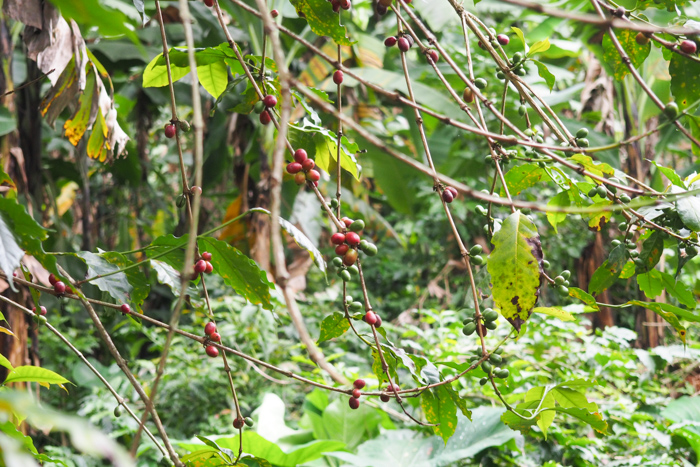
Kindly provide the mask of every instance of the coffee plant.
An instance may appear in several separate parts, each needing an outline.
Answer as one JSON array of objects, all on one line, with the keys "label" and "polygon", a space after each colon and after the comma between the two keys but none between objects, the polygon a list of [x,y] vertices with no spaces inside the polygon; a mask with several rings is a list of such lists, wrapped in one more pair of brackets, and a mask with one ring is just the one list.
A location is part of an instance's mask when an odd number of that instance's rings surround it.
[{"label": "coffee plant", "polygon": [[[698,340],[700,197],[700,84],[698,5],[682,0],[600,0],[539,3],[520,0],[300,0],[83,1],[4,0],[2,162],[0,172],[0,278],[3,328],[0,450],[5,465],[98,465],[98,457],[116,465],[267,466],[322,465],[694,465],[700,460]],[[294,409],[285,422],[284,404]]]}]

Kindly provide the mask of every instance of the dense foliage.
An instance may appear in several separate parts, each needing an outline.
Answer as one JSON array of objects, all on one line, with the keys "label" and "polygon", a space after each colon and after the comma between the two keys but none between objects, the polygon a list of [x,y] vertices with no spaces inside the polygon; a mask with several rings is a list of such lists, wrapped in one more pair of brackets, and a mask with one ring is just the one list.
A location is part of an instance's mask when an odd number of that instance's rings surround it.
[{"label": "dense foliage", "polygon": [[516,0],[484,0],[465,5],[455,0],[102,0],[4,0],[3,9],[0,205],[0,339],[0,465],[380,466],[509,465],[697,465],[700,461],[700,344],[698,329],[700,198],[700,84],[700,8],[687,0],[562,1],[545,4]]}]

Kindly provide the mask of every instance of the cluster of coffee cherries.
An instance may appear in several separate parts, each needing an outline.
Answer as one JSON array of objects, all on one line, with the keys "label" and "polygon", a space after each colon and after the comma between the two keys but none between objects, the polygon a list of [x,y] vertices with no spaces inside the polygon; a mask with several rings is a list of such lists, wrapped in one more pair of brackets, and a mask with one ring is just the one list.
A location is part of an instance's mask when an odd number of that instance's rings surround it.
[{"label": "cluster of coffee cherries", "polygon": [[244,425],[250,427],[254,426],[254,422],[252,418],[248,417],[242,418],[244,417],[237,417],[237,418],[233,420],[233,427],[236,429],[241,429]]},{"label": "cluster of coffee cherries", "polygon": [[205,351],[208,356],[214,358],[218,357],[219,353],[218,348],[212,345],[207,345],[208,342],[221,342],[221,337],[217,330],[216,324],[213,322],[209,322],[205,325],[204,332],[207,339],[205,343]]},{"label": "cluster of coffee cherries", "polygon": [[[569,294],[569,290],[568,288],[570,284],[569,280],[572,273],[568,270],[564,270],[557,276],[553,279],[555,288],[561,297],[567,297]],[[546,269],[549,265],[549,263],[543,260],[543,268]]]},{"label": "cluster of coffee cherries", "polygon": [[270,109],[276,107],[277,103],[277,98],[273,95],[265,95],[262,101],[262,108],[256,106],[256,110],[260,110],[259,120],[262,125],[268,125],[272,120],[272,115]]},{"label": "cluster of coffee cherries", "polygon": [[353,382],[353,386],[352,395],[349,400],[349,405],[351,409],[355,410],[359,408],[360,404],[359,398],[361,397],[361,390],[365,387],[366,383],[363,379],[358,379]]},{"label": "cluster of coffee cherries", "polygon": [[[612,186],[607,187],[603,184],[599,184],[598,186],[591,188],[588,193],[588,197],[592,198],[597,195],[605,200],[608,196],[608,191],[617,198],[620,202],[624,203],[628,203],[632,200],[629,196],[623,193],[618,196],[615,196],[617,193],[617,187],[610,185]],[[608,180],[615,183],[621,183],[620,178],[612,177]]]},{"label": "cluster of coffee cherries", "polygon": [[[508,45],[510,41],[509,37],[505,34],[497,34],[496,37],[495,41],[502,46],[504,46]],[[480,48],[485,49],[484,45],[481,41],[477,41]],[[490,39],[490,41],[494,46],[495,44],[494,39]],[[490,31],[493,34],[495,34],[495,30],[491,28]]]},{"label": "cluster of coffee cherries", "polygon": [[196,275],[205,274],[203,273],[210,274],[213,270],[213,266],[210,262],[212,258],[212,254],[206,251],[201,254],[201,258],[196,262],[194,266],[194,270]]},{"label": "cluster of coffee cherries", "polygon": [[443,200],[447,203],[451,203],[454,199],[456,199],[458,195],[458,191],[453,187],[450,186],[446,186],[443,191],[441,196]]},{"label": "cluster of coffee cherries", "polygon": [[463,327],[462,332],[465,336],[469,336],[475,333],[478,329],[481,336],[486,336],[489,330],[495,330],[497,327],[498,312],[490,308],[482,310],[480,317],[477,319],[474,309],[464,309],[463,311],[467,316],[463,321]]},{"label": "cluster of coffee cherries", "polygon": [[[391,36],[385,39],[384,43],[386,47],[392,47],[398,45],[399,50],[404,53],[408,51],[413,45],[415,41],[413,37],[409,34],[403,34],[399,36]],[[437,62],[438,56],[433,60]],[[436,50],[435,52],[436,56],[437,54]]]},{"label": "cluster of coffee cherries", "polygon": [[[497,378],[501,379],[505,379],[509,377],[509,369],[503,369],[494,365],[499,365],[503,363],[503,358],[502,356],[503,348],[499,347],[497,350],[490,354],[488,359],[481,363],[481,369],[488,375],[492,375]],[[475,362],[481,359],[483,355],[483,351],[481,347],[476,350],[475,355],[470,357],[469,362]],[[488,383],[488,376],[480,379],[479,383],[483,386]]]},{"label": "cluster of coffee cherries", "polygon": [[56,278],[54,274],[50,274],[48,279],[50,284],[53,286],[54,291],[56,295],[61,296],[66,293],[73,294],[74,292],[72,288]]},{"label": "cluster of coffee cherries", "polygon": [[333,11],[337,13],[341,8],[344,10],[349,10],[351,7],[351,0],[326,0],[331,3],[333,10]]},{"label": "cluster of coffee cherries", "polygon": [[[518,76],[522,77],[526,76],[529,71],[529,67],[526,66],[526,59],[524,55],[520,52],[516,52],[511,59],[512,63],[511,71]],[[502,71],[498,70],[496,74],[497,79],[501,80],[505,80],[505,75]]]},{"label": "cluster of coffee cherries", "polygon": [[315,162],[313,159],[309,158],[307,152],[303,149],[297,149],[294,154],[294,161],[287,165],[286,170],[288,173],[294,175],[295,184],[300,185],[304,184],[307,180],[313,182],[316,187],[320,179],[320,173],[315,169]]},{"label": "cluster of coffee cherries", "polygon": [[44,306],[40,306],[38,311],[36,306],[32,310],[34,314],[33,317],[34,322],[41,325],[41,324],[45,324],[47,322],[46,313],[47,315],[47,310]]},{"label": "cluster of coffee cherries", "polygon": [[[393,0],[379,0],[376,6],[376,10],[379,15],[383,15],[387,13],[388,9],[388,7],[392,5]],[[403,1],[407,4],[411,4],[413,0],[405,0]]]},{"label": "cluster of coffee cherries", "polygon": [[[471,88],[467,86],[464,91],[462,97],[465,103],[472,103],[474,100],[474,93]],[[474,86],[480,90],[485,90],[488,86],[488,81],[483,78],[476,78],[473,82]]]},{"label": "cluster of coffee cherries", "polygon": [[[347,229],[345,232],[338,232],[332,235],[330,240],[333,245],[336,245],[335,252],[338,256],[333,259],[333,265],[338,268],[338,276],[347,282],[351,279],[353,275],[359,275],[359,271],[355,265],[358,258],[358,250],[363,252],[368,256],[375,256],[378,251],[377,246],[366,240],[361,238],[360,234],[365,226],[364,220],[353,220],[344,216],[341,220]],[[332,200],[329,206],[333,206]],[[337,208],[337,199],[335,202]]]}]

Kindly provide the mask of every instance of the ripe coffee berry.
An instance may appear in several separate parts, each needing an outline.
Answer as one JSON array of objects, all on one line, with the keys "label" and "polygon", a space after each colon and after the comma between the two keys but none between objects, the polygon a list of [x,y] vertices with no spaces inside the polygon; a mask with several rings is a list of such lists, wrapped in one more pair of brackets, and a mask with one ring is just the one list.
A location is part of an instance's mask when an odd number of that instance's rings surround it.
[{"label": "ripe coffee berry", "polygon": [[302,171],[302,164],[301,164],[297,162],[292,162],[287,165],[286,169],[289,174],[296,174]]},{"label": "ripe coffee berry", "polygon": [[209,274],[213,272],[213,266],[208,260],[206,263],[206,268],[204,272],[207,274]]},{"label": "ripe coffee berry", "polygon": [[195,265],[194,269],[196,274],[201,274],[205,272],[206,270],[206,261],[202,260],[199,260]]},{"label": "ripe coffee berry", "polygon": [[397,38],[395,36],[391,36],[387,38],[386,38],[384,42],[384,45],[387,47],[391,47],[395,46],[397,42]]},{"label": "ripe coffee berry", "polygon": [[508,45],[509,41],[509,37],[507,35],[503,34],[499,34],[497,37],[497,41],[503,46]]},{"label": "ripe coffee berry", "polygon": [[[45,316],[47,313],[47,311],[45,307],[44,306],[40,306],[38,314],[42,316]],[[37,309],[35,306],[32,311],[36,314],[37,314]]]},{"label": "ripe coffee berry", "polygon": [[204,331],[206,335],[211,335],[216,332],[216,330],[217,328],[215,323],[214,322],[210,322],[206,324],[205,327]]},{"label": "ripe coffee berry", "polygon": [[453,195],[453,198],[457,198],[459,193],[458,192],[454,187],[448,187],[450,186],[446,187],[446,190],[450,191]]},{"label": "ripe coffee berry", "polygon": [[210,340],[214,341],[215,342],[221,342],[221,337],[219,333],[215,332],[210,335]]},{"label": "ripe coffee berry", "polygon": [[389,402],[391,398],[390,397],[389,395],[383,394],[381,395],[380,396],[380,400],[383,402]]},{"label": "ripe coffee berry", "polygon": [[190,191],[192,195],[201,195],[202,193],[202,191],[201,187],[197,186],[192,186],[194,187],[191,187]]},{"label": "ripe coffee berry", "polygon": [[335,84],[339,85],[343,83],[344,75],[342,71],[341,70],[337,70],[333,75],[333,80]]},{"label": "ripe coffee berry", "polygon": [[439,53],[435,50],[431,50],[429,52],[428,50],[427,56],[433,61],[431,62],[437,63],[439,60]]},{"label": "ripe coffee berry", "polygon": [[279,15],[279,11],[276,9],[272,9],[270,13],[273,18],[277,18]]},{"label": "ripe coffee berry", "polygon": [[352,397],[349,400],[349,407],[354,410],[358,409],[360,405],[359,399]]},{"label": "ripe coffee berry", "polygon": [[364,321],[371,326],[375,325],[377,320],[377,316],[374,312],[370,311],[369,311],[365,314]]},{"label": "ripe coffee berry", "polygon": [[341,0],[339,1],[341,8],[343,8],[345,10],[349,10],[351,6],[351,1],[349,0]]},{"label": "ripe coffee berry", "polygon": [[397,40],[399,50],[402,52],[407,52],[410,48],[410,42],[404,37],[402,37]]},{"label": "ripe coffee berry", "polygon": [[336,247],[335,252],[337,255],[342,256],[346,254],[349,250],[349,245],[345,244],[341,244]]},{"label": "ripe coffee berry", "polygon": [[382,320],[380,316],[378,315],[376,315],[377,319],[375,326],[376,328],[380,328],[382,325]]},{"label": "ripe coffee berry", "polygon": [[165,135],[167,138],[171,138],[175,137],[176,133],[176,129],[175,125],[171,124],[167,124],[169,125],[166,125],[164,131]]},{"label": "ripe coffee berry", "polygon": [[271,108],[276,106],[277,104],[277,98],[273,95],[266,95],[263,99],[263,103],[266,107]]},{"label": "ripe coffee berry", "polygon": [[218,357],[219,353],[219,349],[212,345],[208,345],[205,350],[208,356],[214,358]]},{"label": "ripe coffee berry", "polygon": [[211,261],[212,258],[212,254],[210,252],[206,252],[206,251],[201,254],[202,259],[206,261]]},{"label": "ripe coffee berry", "polygon": [[685,40],[680,43],[680,48],[684,53],[689,54],[695,54],[697,50],[697,46],[695,42],[691,40]]},{"label": "ripe coffee berry", "polygon": [[356,390],[357,389],[361,390],[362,389],[366,386],[366,382],[362,379],[358,379],[353,382],[353,385]]},{"label": "ripe coffee berry", "polygon": [[60,295],[64,294],[66,291],[66,285],[61,281],[57,281],[54,285],[54,292]]},{"label": "ripe coffee berry", "polygon": [[302,169],[306,172],[308,172],[315,167],[315,162],[313,159],[307,158],[302,164]]},{"label": "ripe coffee berry", "polygon": [[268,125],[271,122],[272,118],[270,113],[267,109],[260,114],[259,119],[260,123],[264,125]]},{"label": "ripe coffee berry", "polygon": [[122,304],[120,308],[120,311],[125,314],[127,314],[131,312],[130,306],[127,304]]},{"label": "ripe coffee berry", "polygon": [[244,426],[245,422],[246,421],[242,418],[235,418],[233,422],[233,427],[236,429],[240,429]]},{"label": "ripe coffee berry", "polygon": [[295,162],[302,163],[306,160],[308,156],[306,151],[303,149],[297,149],[294,154],[294,158]]},{"label": "ripe coffee berry", "polygon": [[452,192],[446,189],[445,189],[442,194],[442,198],[446,203],[450,203],[454,200],[454,196]]},{"label": "ripe coffee berry", "polygon": [[346,252],[343,258],[343,264],[347,266],[352,266],[356,262],[358,257],[358,253],[357,250],[351,249]]},{"label": "ripe coffee berry", "polygon": [[361,391],[358,389],[354,389],[352,392],[352,397],[356,399],[359,399],[361,396]]},{"label": "ripe coffee berry", "polygon": [[214,3],[214,0],[204,0],[204,4],[208,7],[213,7]]},{"label": "ripe coffee berry", "polygon": [[48,278],[49,283],[53,286],[54,285],[58,282],[58,280],[55,276],[54,274],[50,274]]},{"label": "ripe coffee berry", "polygon": [[341,245],[345,242],[346,236],[345,234],[339,232],[339,233],[334,234],[331,238],[331,243],[337,245]]},{"label": "ripe coffee berry", "polygon": [[348,232],[345,237],[345,241],[351,246],[358,246],[361,240],[360,236],[355,232]]},{"label": "ripe coffee berry", "polygon": [[307,178],[312,181],[314,182],[318,182],[320,179],[320,174],[318,171],[314,170],[310,170],[307,175]]},{"label": "ripe coffee berry", "polygon": [[344,217],[340,220],[347,226],[345,227],[350,227],[354,221],[353,220],[348,218],[349,217]]}]

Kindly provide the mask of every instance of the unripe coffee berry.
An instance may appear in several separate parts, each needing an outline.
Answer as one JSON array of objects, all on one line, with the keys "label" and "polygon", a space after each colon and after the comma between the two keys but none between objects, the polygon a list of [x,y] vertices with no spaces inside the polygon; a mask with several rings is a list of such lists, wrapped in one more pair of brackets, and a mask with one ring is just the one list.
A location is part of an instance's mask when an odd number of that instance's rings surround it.
[{"label": "unripe coffee berry", "polygon": [[264,125],[268,125],[271,122],[272,118],[270,113],[267,109],[260,114],[259,119],[260,123]]},{"label": "unripe coffee berry", "polygon": [[263,99],[263,103],[267,108],[271,108],[276,106],[277,104],[277,98],[273,95],[266,95]]},{"label": "unripe coffee berry", "polygon": [[205,272],[206,270],[206,261],[202,260],[199,260],[195,265],[194,269],[196,274],[201,274]]},{"label": "unripe coffee berry", "polygon": [[205,326],[205,327],[204,331],[206,335],[211,335],[216,332],[216,330],[217,328],[215,323],[213,322],[208,322]]},{"label": "unripe coffee berry", "polygon": [[342,84],[343,83],[344,75],[342,71],[341,70],[337,70],[333,75],[333,82],[338,85]]},{"label": "unripe coffee berry", "polygon": [[252,418],[248,417],[247,416],[244,420],[245,425],[249,427],[252,427],[254,424],[254,422]]},{"label": "unripe coffee berry", "polygon": [[352,266],[357,260],[358,254],[357,250],[351,249],[349,249],[345,254],[343,258],[343,264],[347,266]]},{"label": "unripe coffee berry", "polygon": [[473,91],[468,86],[464,91],[462,97],[465,103],[472,103],[474,100],[474,96]]},{"label": "unripe coffee berry", "polygon": [[640,31],[635,37],[635,41],[640,45],[645,45],[649,43],[650,42],[650,38]]},{"label": "unripe coffee berry", "polygon": [[127,314],[131,312],[130,306],[127,304],[122,304],[120,307],[120,311],[125,314]]},{"label": "unripe coffee berry", "polygon": [[387,47],[393,47],[397,42],[397,38],[393,36],[389,36],[391,37],[386,38],[384,42],[384,45]]},{"label": "unripe coffee berry", "polygon": [[361,239],[359,235],[355,232],[348,232],[345,237],[345,241],[351,246],[358,246],[361,241]]},{"label": "unripe coffee berry", "polygon": [[65,293],[66,292],[66,288],[65,284],[61,281],[57,281],[54,285],[54,292],[57,294],[61,295]]},{"label": "unripe coffee berry", "polygon": [[360,405],[359,399],[352,397],[349,400],[349,407],[354,410],[358,409]]},{"label": "unripe coffee berry", "polygon": [[175,125],[171,124],[167,124],[169,125],[166,125],[164,131],[165,135],[167,138],[171,138],[175,137],[176,133],[176,129]]},{"label": "unripe coffee berry", "polygon": [[303,171],[308,172],[314,168],[315,166],[315,161],[312,159],[308,158],[302,162],[302,169]]},{"label": "unripe coffee berry", "polygon": [[331,236],[331,243],[337,245],[341,245],[345,242],[346,236],[345,234],[339,232]]},{"label": "unripe coffee berry", "polygon": [[214,358],[218,357],[219,353],[219,349],[212,345],[208,345],[205,350],[207,355],[210,357]]},{"label": "unripe coffee berry", "polygon": [[508,36],[504,34],[500,34],[497,36],[497,40],[499,44],[503,46],[508,45],[509,41],[510,40]]},{"label": "unripe coffee berry", "polygon": [[306,174],[300,171],[301,172],[296,173],[294,179],[294,180],[297,185],[301,185],[305,183],[306,181]]},{"label": "unripe coffee berry", "polygon": [[307,175],[307,178],[312,181],[314,182],[318,182],[319,181],[321,177],[319,172],[315,170],[310,170]]},{"label": "unripe coffee berry", "polygon": [[361,396],[361,391],[358,389],[354,389],[352,392],[352,397],[356,399],[359,399]]},{"label": "unripe coffee berry", "polygon": [[358,379],[353,382],[353,385],[356,390],[357,389],[361,390],[362,389],[366,386],[366,382],[362,379]]},{"label": "unripe coffee berry", "polygon": [[350,231],[355,232],[359,232],[363,230],[365,226],[365,224],[363,220],[359,219],[354,221],[348,227]]},{"label": "unripe coffee berry", "polygon": [[402,52],[407,52],[410,48],[410,42],[404,37],[402,37],[397,40],[399,50]]}]

